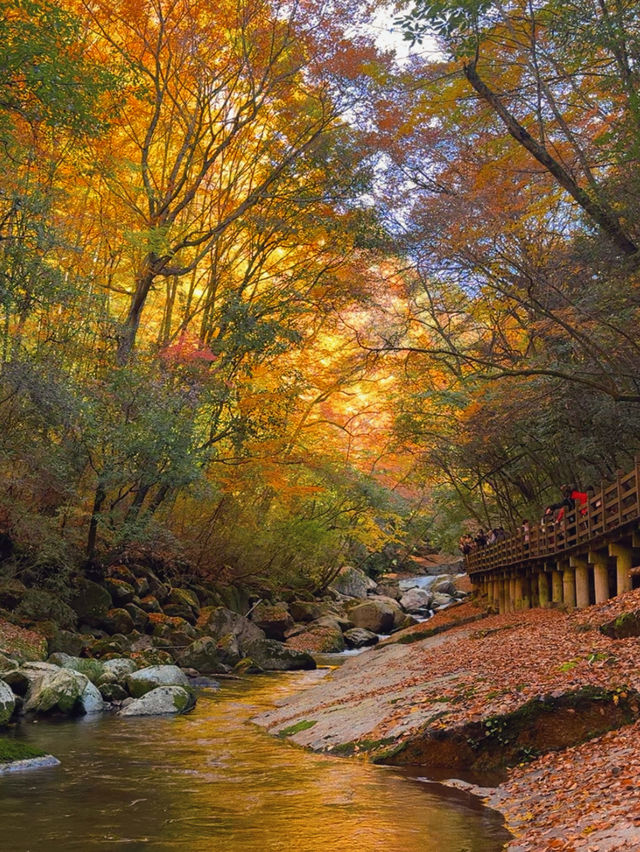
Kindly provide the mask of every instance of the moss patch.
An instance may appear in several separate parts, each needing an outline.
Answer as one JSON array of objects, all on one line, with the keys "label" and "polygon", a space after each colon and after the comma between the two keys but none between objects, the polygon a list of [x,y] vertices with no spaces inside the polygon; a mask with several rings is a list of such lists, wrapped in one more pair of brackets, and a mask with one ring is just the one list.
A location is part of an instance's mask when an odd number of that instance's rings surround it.
[{"label": "moss patch", "polygon": [[292,736],[300,732],[311,728],[316,724],[316,720],[303,720],[282,730],[278,734],[278,736],[283,738]]},{"label": "moss patch", "polygon": [[0,763],[14,762],[15,761],[41,757],[46,753],[21,741],[16,740],[3,737],[0,737]]}]

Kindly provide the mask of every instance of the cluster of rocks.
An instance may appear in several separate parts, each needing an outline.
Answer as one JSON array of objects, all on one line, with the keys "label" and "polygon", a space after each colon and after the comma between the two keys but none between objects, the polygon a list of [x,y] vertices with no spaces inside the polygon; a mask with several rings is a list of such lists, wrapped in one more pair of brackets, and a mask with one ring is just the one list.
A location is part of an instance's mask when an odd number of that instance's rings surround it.
[{"label": "cluster of rocks", "polygon": [[[69,715],[86,715],[116,710],[121,716],[138,716],[186,713],[196,705],[195,693],[185,672],[175,665],[162,665],[139,668],[133,660],[126,658],[114,658],[106,661],[75,657],[57,651],[46,661],[29,661],[21,663],[0,653],[0,726],[8,724],[14,717],[25,715],[35,716],[56,714]],[[213,680],[210,685],[217,686]]]},{"label": "cluster of rocks", "polygon": [[131,659],[136,669],[151,666],[177,665],[193,674],[228,673],[237,668],[253,672],[316,668],[313,658],[267,636],[260,626],[232,608],[249,610],[251,605],[247,595],[234,588],[176,587],[162,581],[145,566],[113,566],[104,581],[97,583],[82,577],[78,578],[68,604],[47,592],[26,588],[16,580],[0,581],[0,616],[36,631],[45,638],[42,649],[34,655],[40,661],[58,652],[77,658],[106,661],[122,658]]},{"label": "cluster of rocks", "polygon": [[360,570],[346,565],[337,576],[324,599],[319,600],[257,605],[250,617],[271,638],[284,642],[287,647],[318,653],[332,653],[377,644],[379,637],[415,624],[419,620],[430,616],[433,612],[465,597],[466,593],[457,591],[455,577],[447,575],[434,578],[428,590],[414,587],[403,592],[402,586],[405,582],[390,577],[377,584]]},{"label": "cluster of rocks", "polygon": [[[344,567],[323,600],[253,601],[239,589],[195,586],[171,586],[144,565],[112,566],[106,578],[98,583],[79,576],[68,604],[46,591],[29,589],[17,580],[0,580],[0,614],[34,630],[42,641],[30,654],[0,654],[0,725],[17,713],[93,713],[115,708],[124,715],[186,711],[193,706],[196,677],[235,672],[248,673],[316,668],[311,652],[329,653],[374,645],[380,636],[408,626],[460,596],[451,577],[436,579],[429,590],[413,588],[403,592],[395,579],[377,584],[356,568]],[[140,681],[154,688],[139,688]]]}]

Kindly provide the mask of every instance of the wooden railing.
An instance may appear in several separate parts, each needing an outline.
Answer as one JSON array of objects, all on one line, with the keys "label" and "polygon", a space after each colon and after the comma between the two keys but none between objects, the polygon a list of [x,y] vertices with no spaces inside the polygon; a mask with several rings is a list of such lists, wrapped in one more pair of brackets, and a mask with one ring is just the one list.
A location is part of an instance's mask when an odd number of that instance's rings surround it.
[{"label": "wooden railing", "polygon": [[636,457],[634,470],[627,473],[618,472],[614,483],[604,485],[588,500],[587,505],[565,513],[561,521],[531,524],[528,531],[520,530],[512,536],[472,552],[465,557],[465,566],[468,573],[473,574],[534,560],[539,560],[568,552],[604,537],[640,517],[640,457]]}]

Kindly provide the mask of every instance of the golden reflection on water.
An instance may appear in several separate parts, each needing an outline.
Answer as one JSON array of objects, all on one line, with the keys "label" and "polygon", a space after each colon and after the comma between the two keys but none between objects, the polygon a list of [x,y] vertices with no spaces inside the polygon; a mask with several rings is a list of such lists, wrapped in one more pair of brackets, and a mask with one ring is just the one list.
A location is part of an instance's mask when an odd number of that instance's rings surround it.
[{"label": "golden reflection on water", "polygon": [[507,838],[496,815],[459,794],[444,795],[395,771],[361,762],[313,754],[269,736],[246,721],[284,696],[316,681],[320,672],[225,682],[220,692],[204,691],[193,714],[176,718],[132,719],[107,718],[50,724],[24,725],[19,735],[55,753],[62,761],[62,767],[0,778],[0,849],[4,852],[70,852],[112,848],[132,850],[176,850],[240,852],[326,852],[345,849],[366,852],[497,852]]}]

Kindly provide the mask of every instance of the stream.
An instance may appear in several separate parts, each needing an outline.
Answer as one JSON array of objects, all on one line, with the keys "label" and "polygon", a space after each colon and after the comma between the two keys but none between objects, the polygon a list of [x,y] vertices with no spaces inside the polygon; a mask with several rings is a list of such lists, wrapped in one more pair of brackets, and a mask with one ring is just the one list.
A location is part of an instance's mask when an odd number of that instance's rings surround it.
[{"label": "stream", "polygon": [[481,807],[476,799],[439,785],[421,782],[397,769],[315,754],[271,737],[248,720],[291,694],[313,685],[325,674],[321,671],[249,677],[241,681],[224,681],[220,690],[201,689],[196,711],[186,716],[142,718],[92,717],[54,722],[23,722],[15,731],[15,736],[58,756],[61,766],[0,776],[0,849],[4,852],[90,852],[97,849],[255,852],[326,852],[343,849],[371,852],[498,852],[508,838],[497,813]]}]

